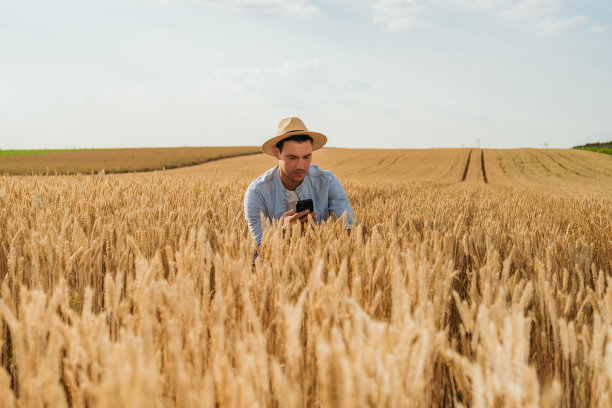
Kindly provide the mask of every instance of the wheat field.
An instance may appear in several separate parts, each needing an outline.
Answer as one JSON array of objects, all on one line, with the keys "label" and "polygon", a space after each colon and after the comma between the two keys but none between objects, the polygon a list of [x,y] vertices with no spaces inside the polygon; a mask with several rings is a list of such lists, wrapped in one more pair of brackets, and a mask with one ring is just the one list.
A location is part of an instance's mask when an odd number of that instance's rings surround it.
[{"label": "wheat field", "polygon": [[72,175],[97,173],[103,171],[108,174],[115,173],[140,172],[175,168],[189,166],[231,157],[261,153],[260,148],[256,146],[235,146],[223,147],[189,147],[90,149],[56,150],[0,150],[0,175]]},{"label": "wheat field", "polygon": [[242,212],[244,191],[252,179],[276,163],[263,155],[240,157],[173,171],[127,175],[0,177],[0,406],[5,407],[193,407],[417,407],[440,406],[499,407],[610,407],[612,401],[612,157],[582,151],[446,149],[405,151],[326,149],[315,153],[313,162],[334,171],[345,187],[358,224],[348,236],[342,218],[283,235],[278,225],[266,226],[260,255],[252,269],[253,248]]}]

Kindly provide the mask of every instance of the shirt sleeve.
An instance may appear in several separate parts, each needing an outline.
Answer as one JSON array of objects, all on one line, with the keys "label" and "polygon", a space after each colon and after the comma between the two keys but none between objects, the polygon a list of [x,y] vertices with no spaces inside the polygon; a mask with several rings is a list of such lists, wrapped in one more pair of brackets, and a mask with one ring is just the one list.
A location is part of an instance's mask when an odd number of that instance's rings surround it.
[{"label": "shirt sleeve", "polygon": [[265,215],[265,206],[264,201],[260,193],[253,189],[249,188],[245,193],[244,206],[245,217],[250,232],[259,247],[261,244],[263,234],[262,230],[261,215],[262,211]]},{"label": "shirt sleeve", "polygon": [[330,215],[332,214],[340,218],[346,213],[346,219],[348,223],[348,229],[352,228],[354,220],[354,213],[350,206],[348,198],[341,184],[335,175],[330,172],[329,198],[328,209]]}]

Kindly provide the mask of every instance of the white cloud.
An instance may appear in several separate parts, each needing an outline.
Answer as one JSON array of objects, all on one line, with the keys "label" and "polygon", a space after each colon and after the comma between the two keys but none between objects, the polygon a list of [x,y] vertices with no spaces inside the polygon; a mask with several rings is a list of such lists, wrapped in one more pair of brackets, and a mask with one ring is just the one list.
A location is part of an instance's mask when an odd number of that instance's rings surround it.
[{"label": "white cloud", "polygon": [[[574,16],[564,17],[560,15],[564,8],[563,0],[376,0],[373,4],[376,15],[373,19],[374,23],[384,25],[387,31],[400,31],[409,29],[417,25],[418,16],[428,7],[444,7],[448,8],[467,7],[492,12],[507,18],[528,20],[532,22],[538,35],[543,36],[551,36],[566,28],[581,25],[588,22],[588,18],[584,16]],[[591,25],[588,30],[594,33],[600,33],[607,30],[609,26]]]},{"label": "white cloud", "polygon": [[296,62],[286,62],[281,65],[274,67],[241,67],[226,71],[218,71],[214,74],[214,78],[217,83],[231,90],[242,92],[251,92],[266,88],[273,88],[285,82],[296,82],[302,84],[307,83],[311,85],[317,82],[317,78],[321,78],[321,64],[320,59],[317,58],[306,61]]},{"label": "white cloud", "polygon": [[595,24],[593,24],[589,27],[589,31],[593,33],[598,34],[602,33],[608,30],[611,27],[608,25],[604,26]]},{"label": "white cloud", "polygon": [[377,24],[384,24],[386,30],[392,32],[406,30],[410,28],[413,24],[413,16],[422,11],[432,0],[377,0],[374,6],[378,14],[374,17],[373,21]]},{"label": "white cloud", "polygon": [[301,15],[305,16],[314,14],[319,12],[319,7],[311,2],[310,0],[200,0],[206,3],[227,8],[236,10],[273,12],[292,15]]},{"label": "white cloud", "polygon": [[392,32],[405,30],[409,29],[412,25],[412,20],[408,18],[403,17],[401,18],[395,18],[390,20],[387,24],[386,30]]},{"label": "white cloud", "polygon": [[502,10],[502,14],[509,17],[522,18],[530,18],[546,16],[550,16],[557,12],[561,5],[560,0],[519,0],[510,2],[510,4]]},{"label": "white cloud", "polygon": [[473,8],[484,9],[493,9],[509,5],[507,4],[512,4],[515,0],[457,0],[453,3],[460,6],[464,6]]},{"label": "white cloud", "polygon": [[356,90],[367,89],[370,87],[370,84],[366,82],[358,81],[347,81],[343,84],[348,88],[346,89],[352,89]]},{"label": "white cloud", "polygon": [[537,29],[538,35],[543,36],[553,36],[558,32],[565,29],[586,23],[588,21],[587,17],[583,16],[578,16],[574,17],[561,19],[549,17],[545,18],[538,23]]},{"label": "white cloud", "polygon": [[331,79],[326,66],[318,57],[310,60],[286,62],[278,66],[264,67],[242,67],[231,70],[215,72],[213,78],[206,86],[228,91],[255,98],[273,105],[295,107],[311,106],[318,103],[323,99],[345,100],[350,101],[356,93],[368,88],[370,84],[360,81],[347,81],[345,77],[340,81]]},{"label": "white cloud", "polygon": [[392,14],[399,13],[419,11],[429,3],[432,1],[430,0],[378,0],[374,5],[375,8],[383,12]]}]

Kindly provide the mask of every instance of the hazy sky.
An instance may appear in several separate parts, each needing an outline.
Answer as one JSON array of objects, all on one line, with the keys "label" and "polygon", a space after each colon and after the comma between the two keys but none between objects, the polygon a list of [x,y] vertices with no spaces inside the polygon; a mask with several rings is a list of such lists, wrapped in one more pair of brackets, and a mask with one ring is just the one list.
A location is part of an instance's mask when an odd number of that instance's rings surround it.
[{"label": "hazy sky", "polygon": [[27,148],[256,145],[275,135],[277,123],[285,116],[300,116],[309,128],[327,134],[330,147],[455,147],[480,145],[486,147],[568,147],[590,141],[612,140],[612,4],[611,0],[337,0],[0,0],[0,149]]}]

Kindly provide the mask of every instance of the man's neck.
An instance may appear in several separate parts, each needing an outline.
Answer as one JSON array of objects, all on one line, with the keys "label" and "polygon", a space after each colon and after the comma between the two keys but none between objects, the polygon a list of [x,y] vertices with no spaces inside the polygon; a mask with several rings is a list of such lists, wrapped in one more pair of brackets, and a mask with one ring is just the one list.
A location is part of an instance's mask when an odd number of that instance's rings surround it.
[{"label": "man's neck", "polygon": [[295,191],[295,189],[302,183],[300,182],[296,182],[292,180],[282,172],[280,168],[279,167],[279,172],[280,178],[282,183],[285,188],[286,189],[290,191]]}]

